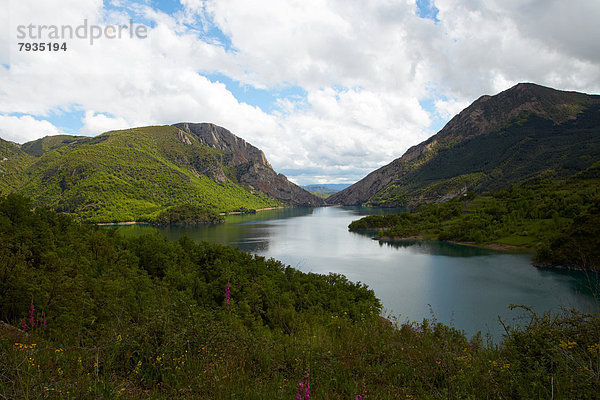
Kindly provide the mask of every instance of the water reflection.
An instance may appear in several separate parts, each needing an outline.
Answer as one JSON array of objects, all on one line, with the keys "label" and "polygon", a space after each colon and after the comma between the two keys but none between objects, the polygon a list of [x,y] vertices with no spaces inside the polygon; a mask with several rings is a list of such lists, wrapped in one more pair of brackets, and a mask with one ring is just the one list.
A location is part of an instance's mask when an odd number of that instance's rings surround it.
[{"label": "water reflection", "polygon": [[500,253],[500,252],[488,249],[471,246],[461,245],[446,242],[434,241],[414,241],[413,241],[379,242],[381,247],[386,246],[398,249],[401,248],[409,248],[414,252],[424,254],[448,256],[449,257],[477,257]]}]

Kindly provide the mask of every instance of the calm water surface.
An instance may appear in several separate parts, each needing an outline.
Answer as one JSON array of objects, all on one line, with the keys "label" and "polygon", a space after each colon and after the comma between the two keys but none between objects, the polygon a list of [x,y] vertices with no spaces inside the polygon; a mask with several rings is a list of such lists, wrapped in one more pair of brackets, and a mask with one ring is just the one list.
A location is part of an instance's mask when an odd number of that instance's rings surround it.
[{"label": "calm water surface", "polygon": [[[439,242],[422,242],[381,244],[367,235],[349,232],[347,227],[350,222],[364,215],[392,211],[362,208],[328,207],[324,208],[295,208],[266,211],[253,215],[230,215],[225,224],[201,226],[167,226],[159,230],[172,240],[186,234],[193,239],[231,245],[256,254],[277,259],[302,271],[326,274],[332,272],[344,274],[351,280],[366,283],[382,301],[387,311],[402,320],[408,318],[412,320],[435,317],[440,321],[465,331],[469,336],[478,331],[498,339],[503,331],[498,321],[499,315],[506,324],[525,323],[523,312],[508,310],[510,304],[528,305],[538,312],[550,310],[559,312],[561,307],[574,308],[586,311],[598,311],[599,307],[589,287],[598,287],[597,281],[582,273],[537,269],[531,265],[531,255],[504,253]],[[120,228],[124,234],[136,234],[155,229],[147,226],[129,226]]]}]

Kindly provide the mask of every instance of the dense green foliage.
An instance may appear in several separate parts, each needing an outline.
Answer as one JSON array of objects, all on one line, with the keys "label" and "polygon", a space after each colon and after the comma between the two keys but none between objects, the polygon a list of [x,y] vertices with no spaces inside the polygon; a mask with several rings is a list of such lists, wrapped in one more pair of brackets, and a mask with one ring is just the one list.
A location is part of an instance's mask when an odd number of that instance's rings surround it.
[{"label": "dense green foliage", "polygon": [[44,138],[22,146],[38,158],[32,157],[19,149],[21,156],[28,157],[29,162],[18,174],[0,175],[0,189],[3,194],[16,191],[31,198],[36,206],[48,206],[58,211],[72,214],[80,220],[90,222],[155,221],[164,219],[164,212],[171,207],[202,210],[203,215],[244,209],[257,209],[282,205],[264,194],[252,191],[238,183],[232,171],[225,168],[220,172],[231,175],[227,181],[219,182],[210,174],[221,167],[223,153],[196,140],[180,140],[176,127],[162,126],[108,132],[93,138],[62,136]]},{"label": "dense green foliage", "polygon": [[24,171],[34,162],[35,158],[31,156],[21,149],[17,144],[0,139],[0,193],[5,193],[16,190],[24,184],[25,175]]},{"label": "dense green foliage", "polygon": [[38,157],[51,150],[62,147],[78,143],[93,143],[95,138],[84,136],[58,135],[54,135],[52,136],[48,136],[29,142],[23,144],[21,148],[28,154]]},{"label": "dense green foliage", "polygon": [[285,265],[224,246],[193,242],[186,237],[172,243],[156,234],[124,239],[114,230],[75,224],[70,217],[41,208],[31,211],[29,201],[14,194],[0,199],[0,364],[0,397],[7,398],[139,399],[194,398],[295,399],[299,381],[310,381],[312,399],[339,399],[452,398],[547,398],[595,398],[600,380],[600,318],[571,312],[558,316],[535,316],[522,328],[507,327],[507,338],[498,346],[485,344],[478,335],[469,341],[460,332],[436,322],[434,318],[419,323],[379,318],[380,305],[372,291],[339,275],[305,274]]},{"label": "dense green foliage", "polygon": [[[56,335],[64,335],[83,340],[82,329],[102,330],[113,312],[119,307],[119,319],[138,318],[144,302],[152,300],[158,289],[180,293],[185,299],[199,305],[213,308],[221,305],[226,284],[230,281],[232,288],[231,295],[247,323],[281,328],[286,316],[302,311],[314,311],[315,316],[323,312],[355,316],[380,308],[373,292],[363,285],[350,283],[344,277],[336,275],[325,276],[301,273],[274,260],[266,260],[229,247],[204,243],[196,244],[186,237],[173,243],[157,234],[125,239],[112,230],[73,223],[70,217],[40,207],[31,213],[28,201],[17,195],[10,195],[0,201],[0,230],[2,246],[2,270],[0,319],[14,321],[32,296],[47,313],[49,323],[63,325]],[[67,314],[62,307],[70,303],[73,309]]]},{"label": "dense green foliage", "polygon": [[416,212],[382,216],[369,216],[353,222],[348,226],[352,230],[379,230],[379,236],[385,238],[400,238],[415,237],[473,243],[480,245],[496,244],[507,247],[521,246],[535,249],[540,264],[577,268],[592,269],[600,266],[600,192],[600,162],[568,179],[557,179],[553,172],[549,171],[537,177],[486,196],[470,193],[441,204],[431,204],[420,207]]},{"label": "dense green foliage", "polygon": [[167,209],[161,213],[154,219],[151,222],[158,225],[173,224],[186,224],[209,223],[221,223],[225,221],[224,216],[215,213],[207,212],[203,207],[184,205],[180,205],[178,206],[174,206]]}]

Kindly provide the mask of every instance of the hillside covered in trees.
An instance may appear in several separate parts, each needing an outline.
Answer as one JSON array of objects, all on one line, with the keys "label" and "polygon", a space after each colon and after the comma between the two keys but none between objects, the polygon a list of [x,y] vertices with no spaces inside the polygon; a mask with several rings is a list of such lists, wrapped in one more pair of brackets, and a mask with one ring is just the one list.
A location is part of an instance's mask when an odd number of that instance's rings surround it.
[{"label": "hillside covered in trees", "polygon": [[274,171],[262,151],[223,128],[212,124],[183,123],[170,126],[154,126],[107,132],[94,137],[59,135],[46,137],[20,145],[0,139],[0,194],[19,193],[32,199],[34,205],[50,207],[59,212],[69,213],[81,221],[97,223],[135,221],[162,223],[189,221],[203,222],[217,219],[217,213],[258,209],[288,205],[305,206],[323,205],[324,201],[289,181],[285,176]]},{"label": "hillside covered in trees", "polygon": [[376,230],[380,240],[399,240],[415,238],[452,241],[504,249],[529,249],[535,251],[537,265],[574,269],[597,270],[600,266],[600,177],[600,162],[567,179],[558,179],[552,169],[537,177],[485,195],[478,195],[472,192],[444,203],[425,205],[412,212],[382,216],[368,216],[349,224],[349,230]]},{"label": "hillside covered in trees", "polygon": [[50,398],[110,399],[195,398],[293,399],[309,387],[312,399],[465,398],[547,398],[595,398],[600,384],[600,317],[565,311],[561,316],[532,316],[522,327],[507,326],[503,343],[489,344],[479,334],[470,339],[457,330],[437,322],[434,317],[420,322],[380,317],[381,305],[371,290],[340,275],[305,274],[283,264],[224,246],[193,242],[187,236],[172,242],[156,234],[127,239],[112,229],[76,224],[71,217],[43,208],[32,209],[30,201],[16,194],[0,198],[0,398]]}]

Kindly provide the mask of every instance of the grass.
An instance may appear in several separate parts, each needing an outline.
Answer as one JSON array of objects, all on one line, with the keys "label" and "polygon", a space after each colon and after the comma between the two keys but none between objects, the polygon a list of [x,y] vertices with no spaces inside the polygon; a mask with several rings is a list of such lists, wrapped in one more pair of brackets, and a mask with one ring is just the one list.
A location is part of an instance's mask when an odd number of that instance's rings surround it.
[{"label": "grass", "polygon": [[[240,325],[234,311],[223,309],[210,315],[189,310],[195,321],[185,324],[182,333],[161,337],[163,341],[146,343],[144,335],[159,333],[140,332],[134,326],[121,326],[108,340],[91,347],[66,346],[47,340],[43,332],[26,334],[6,325],[0,331],[0,350],[3,371],[0,393],[7,398],[150,399],[176,398],[236,399],[295,399],[299,383],[309,377],[312,399],[398,399],[532,398],[579,399],[594,399],[600,384],[599,353],[599,317],[567,312],[560,316],[532,316],[526,327],[510,329],[500,345],[487,344],[479,337],[468,340],[458,331],[430,319],[419,323],[391,318],[392,322],[373,316],[363,316],[355,322],[344,316],[331,316],[328,321],[304,326],[292,335],[266,330],[251,331]],[[159,313],[153,327],[165,326],[174,315]]]}]

